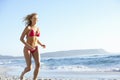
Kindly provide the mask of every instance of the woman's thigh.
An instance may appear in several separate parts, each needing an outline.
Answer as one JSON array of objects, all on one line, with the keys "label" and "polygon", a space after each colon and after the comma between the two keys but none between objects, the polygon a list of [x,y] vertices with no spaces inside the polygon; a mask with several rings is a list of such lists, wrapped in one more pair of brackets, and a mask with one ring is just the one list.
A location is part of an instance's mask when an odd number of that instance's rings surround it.
[{"label": "woman's thigh", "polygon": [[30,51],[26,48],[24,46],[24,55],[27,66],[31,66],[31,55]]}]

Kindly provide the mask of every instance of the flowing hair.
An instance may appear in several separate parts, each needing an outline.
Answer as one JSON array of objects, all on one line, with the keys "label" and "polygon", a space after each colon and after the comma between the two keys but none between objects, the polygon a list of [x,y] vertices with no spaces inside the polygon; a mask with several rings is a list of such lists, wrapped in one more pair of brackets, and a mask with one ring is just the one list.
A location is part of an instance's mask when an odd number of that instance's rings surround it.
[{"label": "flowing hair", "polygon": [[28,14],[26,17],[25,16],[23,21],[25,22],[25,25],[30,26],[31,26],[32,23],[31,20],[34,15],[37,15],[37,13],[31,13],[33,14]]}]

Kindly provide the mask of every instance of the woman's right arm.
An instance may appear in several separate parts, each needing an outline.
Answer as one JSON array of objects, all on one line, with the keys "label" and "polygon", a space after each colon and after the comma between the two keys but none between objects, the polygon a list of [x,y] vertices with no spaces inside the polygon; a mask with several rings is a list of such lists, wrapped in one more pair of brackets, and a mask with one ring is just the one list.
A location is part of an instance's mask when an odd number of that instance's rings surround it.
[{"label": "woman's right arm", "polygon": [[22,33],[20,39],[21,42],[27,47],[31,49],[32,49],[32,46],[31,46],[27,43],[26,42],[24,39],[24,38],[29,30],[27,26]]},{"label": "woman's right arm", "polygon": [[25,36],[28,30],[27,26],[22,33],[20,39],[21,42],[25,45],[26,45],[26,43],[24,39]]}]

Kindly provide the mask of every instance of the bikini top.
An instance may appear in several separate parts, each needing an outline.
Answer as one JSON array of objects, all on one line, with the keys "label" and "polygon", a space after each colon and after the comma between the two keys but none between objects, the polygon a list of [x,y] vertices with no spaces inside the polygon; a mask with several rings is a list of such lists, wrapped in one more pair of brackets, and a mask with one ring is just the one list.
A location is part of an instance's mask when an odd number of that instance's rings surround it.
[{"label": "bikini top", "polygon": [[32,29],[31,29],[28,35],[31,37],[35,36],[39,37],[40,36],[40,32],[36,31],[36,32]]}]

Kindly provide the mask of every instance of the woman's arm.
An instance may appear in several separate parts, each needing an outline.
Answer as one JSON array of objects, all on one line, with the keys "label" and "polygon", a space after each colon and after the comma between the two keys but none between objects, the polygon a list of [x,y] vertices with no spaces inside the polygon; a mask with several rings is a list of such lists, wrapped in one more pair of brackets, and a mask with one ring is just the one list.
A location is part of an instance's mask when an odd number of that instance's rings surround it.
[{"label": "woman's arm", "polygon": [[[42,44],[39,40],[40,39],[37,39],[37,43],[44,48],[46,48],[46,45]],[[41,29],[37,28],[37,31],[40,32],[40,30]]]},{"label": "woman's arm", "polygon": [[46,48],[46,45],[42,44],[39,40],[37,40],[38,44],[44,48]]},{"label": "woman's arm", "polygon": [[27,26],[22,33],[20,39],[21,42],[25,45],[26,45],[26,43],[24,39],[25,36],[27,32]]},{"label": "woman's arm", "polygon": [[33,49],[32,46],[31,46],[27,43],[25,42],[24,38],[29,30],[27,26],[22,33],[20,39],[21,42],[26,46],[31,49]]}]

